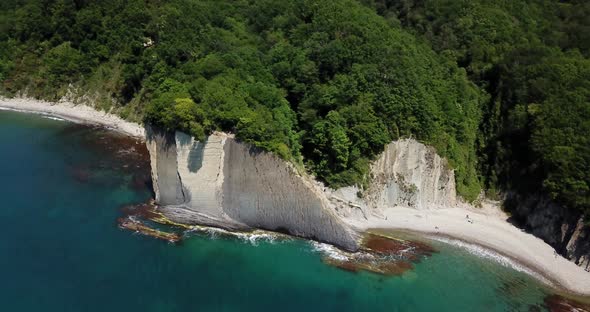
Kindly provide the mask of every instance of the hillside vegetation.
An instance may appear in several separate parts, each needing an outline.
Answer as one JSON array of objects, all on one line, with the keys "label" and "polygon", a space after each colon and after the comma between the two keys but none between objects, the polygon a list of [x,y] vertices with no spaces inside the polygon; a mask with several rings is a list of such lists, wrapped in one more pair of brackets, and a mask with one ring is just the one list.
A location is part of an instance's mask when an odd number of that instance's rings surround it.
[{"label": "hillside vegetation", "polygon": [[530,194],[545,193],[568,208],[580,210],[590,217],[590,62],[590,2],[582,0],[560,1],[536,0],[526,1],[478,0],[405,0],[401,1],[369,0],[364,3],[373,8],[393,25],[401,25],[428,43],[437,53],[449,57],[466,70],[471,80],[490,96],[483,107],[479,138],[479,167],[485,187],[492,193],[498,190]]},{"label": "hillside vegetation", "polygon": [[108,108],[113,105],[123,117],[151,122],[171,130],[180,129],[202,139],[213,130],[233,131],[237,137],[300,164],[333,187],[368,184],[368,165],[390,140],[411,136],[436,147],[456,172],[458,192],[469,201],[475,199],[483,186],[491,190],[543,191],[572,209],[589,210],[590,66],[588,62],[588,5],[581,2],[561,3],[550,1],[454,1],[432,0],[415,1],[341,0],[323,1],[217,0],[205,1],[93,0],[10,0],[0,3],[0,77],[4,94],[21,93],[53,101],[69,94],[93,95],[99,107]]}]

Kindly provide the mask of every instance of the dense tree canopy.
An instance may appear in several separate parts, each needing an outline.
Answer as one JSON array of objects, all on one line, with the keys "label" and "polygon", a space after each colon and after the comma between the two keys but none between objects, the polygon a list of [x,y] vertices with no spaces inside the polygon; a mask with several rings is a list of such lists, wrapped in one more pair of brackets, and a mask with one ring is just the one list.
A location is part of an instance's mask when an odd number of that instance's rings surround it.
[{"label": "dense tree canopy", "polygon": [[123,117],[150,122],[171,130],[180,129],[201,139],[214,130],[232,131],[237,137],[306,167],[311,172],[334,187],[354,184],[367,185],[369,164],[390,140],[411,136],[436,147],[456,172],[458,192],[471,201],[479,194],[482,181],[488,189],[536,189],[539,180],[548,194],[574,208],[588,209],[589,197],[589,109],[588,18],[590,7],[582,1],[558,2],[551,1],[351,0],[315,1],[227,0],[10,0],[0,3],[0,77],[4,94],[24,93],[47,100],[73,94],[91,96],[100,107],[114,107]]},{"label": "dense tree canopy", "polygon": [[529,1],[474,0],[466,1],[440,0],[413,1],[366,0],[365,4],[373,8],[393,24],[402,25],[427,41],[439,54],[448,56],[467,71],[470,78],[489,94],[489,100],[483,108],[483,116],[480,132],[479,166],[486,187],[492,190],[513,191],[529,194],[541,190],[567,207],[590,212],[590,64],[588,58],[590,51],[590,3],[582,0],[562,1],[533,0]]}]

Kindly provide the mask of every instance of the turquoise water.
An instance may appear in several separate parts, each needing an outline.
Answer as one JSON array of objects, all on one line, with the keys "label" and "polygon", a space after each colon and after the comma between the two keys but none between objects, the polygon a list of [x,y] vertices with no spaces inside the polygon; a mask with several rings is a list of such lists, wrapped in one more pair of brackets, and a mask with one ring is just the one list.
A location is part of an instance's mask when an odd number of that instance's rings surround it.
[{"label": "turquoise water", "polygon": [[397,277],[387,277],[365,272],[352,273],[324,264],[316,245],[302,240],[259,241],[254,244],[238,238],[197,234],[175,245],[119,229],[116,222],[124,205],[143,202],[152,195],[146,183],[149,178],[145,158],[129,153],[129,144],[103,131],[31,115],[0,111],[0,188],[3,201],[0,205],[0,304],[3,311],[363,311],[544,311],[543,302],[546,293],[538,283],[524,274],[472,255],[460,249],[440,243],[433,243],[439,252],[417,264],[415,269]]}]

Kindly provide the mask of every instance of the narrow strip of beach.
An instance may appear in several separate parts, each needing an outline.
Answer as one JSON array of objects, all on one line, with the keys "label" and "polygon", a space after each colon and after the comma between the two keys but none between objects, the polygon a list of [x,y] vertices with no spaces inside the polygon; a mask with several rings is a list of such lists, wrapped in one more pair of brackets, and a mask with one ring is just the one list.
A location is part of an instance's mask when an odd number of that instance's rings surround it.
[{"label": "narrow strip of beach", "polygon": [[6,98],[0,97],[0,109],[39,114],[57,117],[77,123],[95,125],[107,128],[117,132],[144,140],[145,138],[145,131],[142,125],[124,120],[116,115],[107,112],[99,111],[92,107],[82,104],[76,104],[69,102],[49,102],[26,98]]},{"label": "narrow strip of beach", "polygon": [[[368,220],[350,219],[344,220],[360,231],[378,228],[382,229],[403,230],[421,233],[440,238],[452,238],[477,245],[494,251],[528,267],[533,271],[546,278],[556,286],[574,294],[590,296],[590,273],[555,253],[554,249],[537,237],[525,232],[506,221],[507,217],[496,207],[483,209],[462,205],[463,206],[441,209],[421,210],[399,207],[385,209],[382,216],[369,216]],[[101,126],[136,138],[145,139],[145,131],[142,125],[126,121],[115,115],[99,111],[87,105],[64,102],[55,103],[23,98],[0,98],[0,108],[9,110],[53,116],[79,123]]]},{"label": "narrow strip of beach", "polygon": [[367,220],[349,219],[345,220],[360,231],[365,231],[371,229],[381,229],[400,230],[421,233],[431,237],[444,239],[448,242],[456,240],[477,245],[493,251],[527,267],[545,279],[551,282],[552,286],[579,295],[586,296],[590,295],[590,274],[581,267],[557,254],[553,248],[542,240],[520,229],[509,223],[499,209],[495,211],[491,208],[483,209],[471,207],[458,207],[428,210],[420,210],[402,207],[386,208],[382,216],[370,216]]}]

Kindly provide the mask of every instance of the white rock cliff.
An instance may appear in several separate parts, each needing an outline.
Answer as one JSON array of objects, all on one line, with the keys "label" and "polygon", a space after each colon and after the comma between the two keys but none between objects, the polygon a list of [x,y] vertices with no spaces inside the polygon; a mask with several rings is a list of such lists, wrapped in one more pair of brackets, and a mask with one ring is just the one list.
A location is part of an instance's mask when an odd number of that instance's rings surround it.
[{"label": "white rock cliff", "polygon": [[[332,244],[348,250],[358,250],[359,234],[352,228],[350,220],[366,220],[370,218],[384,218],[386,210],[401,206],[418,210],[428,210],[457,207],[454,173],[434,149],[411,139],[398,140],[387,145],[384,151],[371,167],[371,183],[365,191],[353,186],[334,190],[325,187],[308,175],[299,173],[291,164],[271,154],[236,140],[233,136],[223,133],[213,133],[202,143],[181,132],[166,132],[147,126],[146,131],[146,144],[150,153],[154,191],[159,208],[168,218],[178,223],[207,225],[236,230],[245,230],[257,228],[283,232]],[[588,267],[590,263],[588,238],[590,231],[579,216],[568,216],[565,211],[550,202],[530,200],[512,200],[516,203],[515,216],[526,229],[556,248],[559,252],[579,265]]]},{"label": "white rock cliff", "polygon": [[333,244],[349,250],[356,250],[358,246],[358,234],[341,221],[335,212],[326,196],[308,176],[298,173],[292,165],[271,154],[237,141],[230,135],[219,133],[210,135],[205,142],[198,142],[182,132],[170,133],[146,127],[146,140],[152,163],[152,175],[156,199],[162,212],[173,221],[189,224],[201,224],[233,229],[259,228],[282,232]]}]

